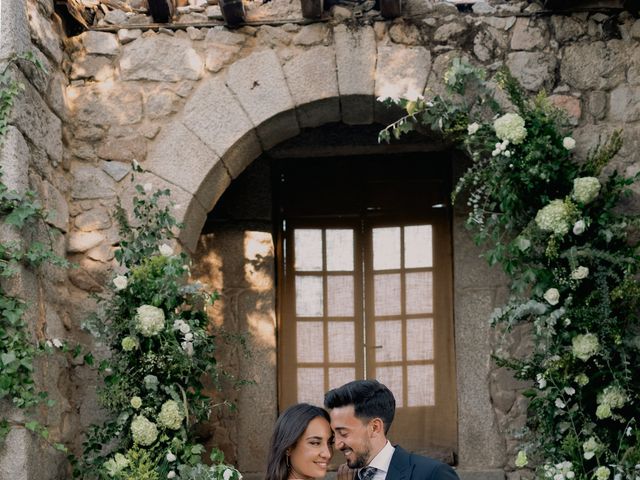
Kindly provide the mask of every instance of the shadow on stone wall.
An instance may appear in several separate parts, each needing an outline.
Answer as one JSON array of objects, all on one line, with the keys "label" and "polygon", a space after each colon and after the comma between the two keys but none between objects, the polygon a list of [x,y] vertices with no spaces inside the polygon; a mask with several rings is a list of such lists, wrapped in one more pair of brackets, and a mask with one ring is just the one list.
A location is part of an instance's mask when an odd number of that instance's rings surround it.
[{"label": "shadow on stone wall", "polygon": [[[225,342],[220,338],[218,364],[241,380],[252,382],[237,389],[233,389],[233,380],[223,380],[223,391],[217,391],[209,381],[210,392],[217,404],[224,399],[234,402],[237,412],[225,407],[215,409],[210,422],[202,427],[202,434],[208,446],[221,448],[229,461],[236,463],[243,472],[261,472],[266,462],[266,451],[277,411],[275,309],[275,278],[274,245],[270,221],[270,196],[265,184],[269,183],[268,171],[258,163],[233,184],[210,215],[213,224],[208,225],[200,238],[193,260],[193,278],[207,284],[221,295],[209,311],[212,322],[232,336],[241,336]],[[256,202],[256,190],[265,194]],[[256,188],[256,181],[264,184]],[[246,352],[241,343],[246,341]]]}]

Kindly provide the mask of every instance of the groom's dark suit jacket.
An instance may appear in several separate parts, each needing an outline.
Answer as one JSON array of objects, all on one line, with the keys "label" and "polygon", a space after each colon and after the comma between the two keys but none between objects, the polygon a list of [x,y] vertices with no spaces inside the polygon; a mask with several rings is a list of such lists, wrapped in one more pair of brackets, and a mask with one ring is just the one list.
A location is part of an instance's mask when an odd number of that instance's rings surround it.
[{"label": "groom's dark suit jacket", "polygon": [[395,450],[386,476],[386,480],[459,480],[455,471],[448,465],[433,459],[408,452],[400,447],[395,445]]}]

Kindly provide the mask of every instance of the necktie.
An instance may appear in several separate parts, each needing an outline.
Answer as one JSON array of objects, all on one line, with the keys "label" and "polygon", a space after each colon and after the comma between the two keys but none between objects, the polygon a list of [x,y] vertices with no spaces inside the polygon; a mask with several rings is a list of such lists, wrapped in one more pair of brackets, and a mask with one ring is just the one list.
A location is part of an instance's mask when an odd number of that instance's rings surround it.
[{"label": "necktie", "polygon": [[358,473],[359,479],[362,480],[372,480],[378,469],[374,467],[365,467],[361,469],[360,469]]}]

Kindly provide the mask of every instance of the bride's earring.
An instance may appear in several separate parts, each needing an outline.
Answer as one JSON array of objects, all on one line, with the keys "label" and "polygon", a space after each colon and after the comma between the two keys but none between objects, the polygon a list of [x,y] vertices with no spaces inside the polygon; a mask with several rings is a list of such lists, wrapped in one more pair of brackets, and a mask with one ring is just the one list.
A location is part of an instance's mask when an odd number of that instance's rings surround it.
[{"label": "bride's earring", "polygon": [[291,469],[289,453],[287,451],[286,456],[286,463],[287,469]]}]

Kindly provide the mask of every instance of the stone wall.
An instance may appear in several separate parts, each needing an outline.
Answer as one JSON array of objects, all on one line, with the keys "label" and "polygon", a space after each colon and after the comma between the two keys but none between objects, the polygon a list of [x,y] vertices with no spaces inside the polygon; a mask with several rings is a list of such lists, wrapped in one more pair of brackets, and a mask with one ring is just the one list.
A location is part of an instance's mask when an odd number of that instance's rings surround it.
[{"label": "stone wall", "polygon": [[[53,12],[53,2],[29,0],[4,0],[0,5],[0,68],[4,68],[11,56],[31,51],[47,70],[46,75],[26,62],[19,62],[17,67],[10,67],[11,75],[25,87],[16,100],[3,144],[0,148],[0,163],[3,184],[23,194],[28,190],[34,191],[42,204],[51,213],[46,223],[19,231],[5,226],[0,229],[0,241],[51,242],[54,251],[63,258],[66,254],[65,235],[68,231],[69,209],[66,196],[70,186],[68,157],[64,152],[62,126],[68,119],[65,102],[67,80],[60,67],[65,56],[59,23]],[[37,269],[22,269],[10,284],[4,283],[9,292],[24,299],[28,304],[27,319],[34,339],[41,341],[56,338],[66,340],[73,329],[70,317],[70,294],[67,284],[67,274],[64,268],[45,266]],[[38,388],[45,390],[56,403],[50,407],[43,406],[32,414],[49,428],[52,441],[70,442],[75,434],[76,416],[73,381],[70,373],[73,367],[65,356],[58,353],[37,361],[35,378]],[[68,466],[64,456],[20,426],[13,426],[4,444],[0,445],[0,479],[66,479]],[[13,410],[8,402],[0,405],[0,411],[18,422],[26,420],[22,412]]]},{"label": "stone wall", "polygon": [[[277,27],[267,25],[229,30],[222,27],[152,31],[121,29],[114,33],[88,32],[70,42],[69,91],[72,120],[67,126],[75,180],[72,187],[73,204],[81,206],[71,214],[94,216],[120,192],[127,191],[126,162],[136,159],[149,171],[144,181],[171,188],[180,205],[178,213],[187,225],[181,238],[186,248],[195,248],[205,217],[228,186],[254,158],[301,131],[331,122],[366,124],[389,119],[373,100],[379,95],[442,91],[442,76],[451,58],[463,55],[492,72],[506,63],[528,90],[548,89],[554,102],[568,110],[583,152],[590,144],[586,141],[624,124],[627,145],[619,158],[624,168],[635,169],[631,153],[638,140],[634,97],[640,24],[624,13],[612,21],[618,29],[603,28],[612,23],[605,15],[537,16],[535,6],[519,3],[475,6],[473,13],[461,13],[449,4],[430,5],[410,2],[406,19],[385,22],[369,17],[357,19],[334,16],[333,22],[299,25],[294,22]],[[505,278],[484,266],[463,225],[464,211],[456,211],[454,235],[456,332],[459,405],[459,467],[470,475],[501,476],[502,470],[512,471],[518,429],[524,425],[526,402],[518,393],[524,386],[504,371],[492,367],[489,355],[494,339],[485,319],[506,297]],[[226,267],[206,273],[225,272],[225,281],[218,284],[225,294],[221,306],[226,321],[248,327],[256,301],[248,292],[246,270],[252,260],[244,250],[248,229],[226,226],[201,240],[196,258],[217,253]],[[241,415],[218,431],[244,472],[259,472],[264,456],[265,428]],[[263,391],[237,397],[242,412],[269,405],[262,419],[275,416],[275,343],[267,351],[253,332],[250,345],[267,356],[240,369],[252,377],[257,367]],[[108,260],[87,252],[118,240],[106,220],[100,227],[78,227],[69,235],[88,278],[103,283]],[[258,320],[274,343],[273,313],[270,309],[263,321]],[[514,337],[511,349],[527,348],[526,337]]]},{"label": "stone wall", "polygon": [[[112,276],[114,247],[119,240],[111,214],[118,195],[125,201],[132,195],[129,163],[135,159],[148,171],[136,180],[171,189],[179,219],[186,224],[179,237],[185,249],[196,253],[196,272],[225,293],[213,317],[248,333],[254,361],[230,355],[229,362],[259,384],[239,394],[240,416],[217,418],[210,427],[212,443],[221,444],[244,472],[260,473],[266,440],[276,411],[274,280],[273,262],[262,271],[251,270],[258,260],[273,257],[273,241],[263,226],[223,223],[201,237],[204,222],[223,193],[256,158],[290,138],[325,124],[354,125],[384,124],[392,117],[374,101],[379,96],[442,92],[444,74],[452,57],[463,56],[492,73],[506,64],[530,92],[545,88],[555,103],[566,109],[575,128],[579,154],[584,154],[598,136],[624,126],[625,143],[616,167],[633,174],[640,168],[634,154],[640,142],[640,22],[628,14],[578,13],[571,15],[539,14],[537,5],[524,2],[477,3],[471,11],[461,12],[452,4],[413,0],[405,3],[404,18],[386,22],[371,12],[356,16],[345,7],[335,7],[330,21],[302,25],[297,2],[284,0],[264,4],[275,14],[268,23],[231,30],[221,26],[196,28],[185,23],[157,30],[123,24],[62,41],[49,1],[5,0],[2,4],[2,59],[13,51],[32,50],[49,65],[50,75],[44,78],[20,71],[28,88],[18,108],[2,154],[6,178],[41,192],[48,206],[59,213],[48,228],[66,234],[67,254],[78,268],[41,277],[25,273],[25,280],[41,286],[42,295],[32,300],[45,306],[47,335],[89,341],[78,327],[93,306],[88,293],[101,291]],[[518,430],[524,424],[526,404],[518,392],[524,387],[506,372],[492,366],[489,353],[496,342],[485,318],[506,299],[505,279],[499,272],[486,268],[463,225],[464,209],[454,211],[455,318],[459,424],[459,467],[465,477],[519,477],[513,466]],[[86,367],[48,361],[44,375],[61,401],[49,420],[60,429],[61,439],[80,439],[79,432],[99,416],[92,373]],[[28,449],[41,447],[24,442],[18,444],[20,463],[37,457]],[[519,331],[507,348],[527,349],[527,337]],[[34,471],[29,478],[65,478],[51,468],[44,475]],[[249,240],[254,240],[258,250],[246,251]],[[260,415],[242,416],[260,407]],[[9,464],[5,453],[0,469]]]}]

